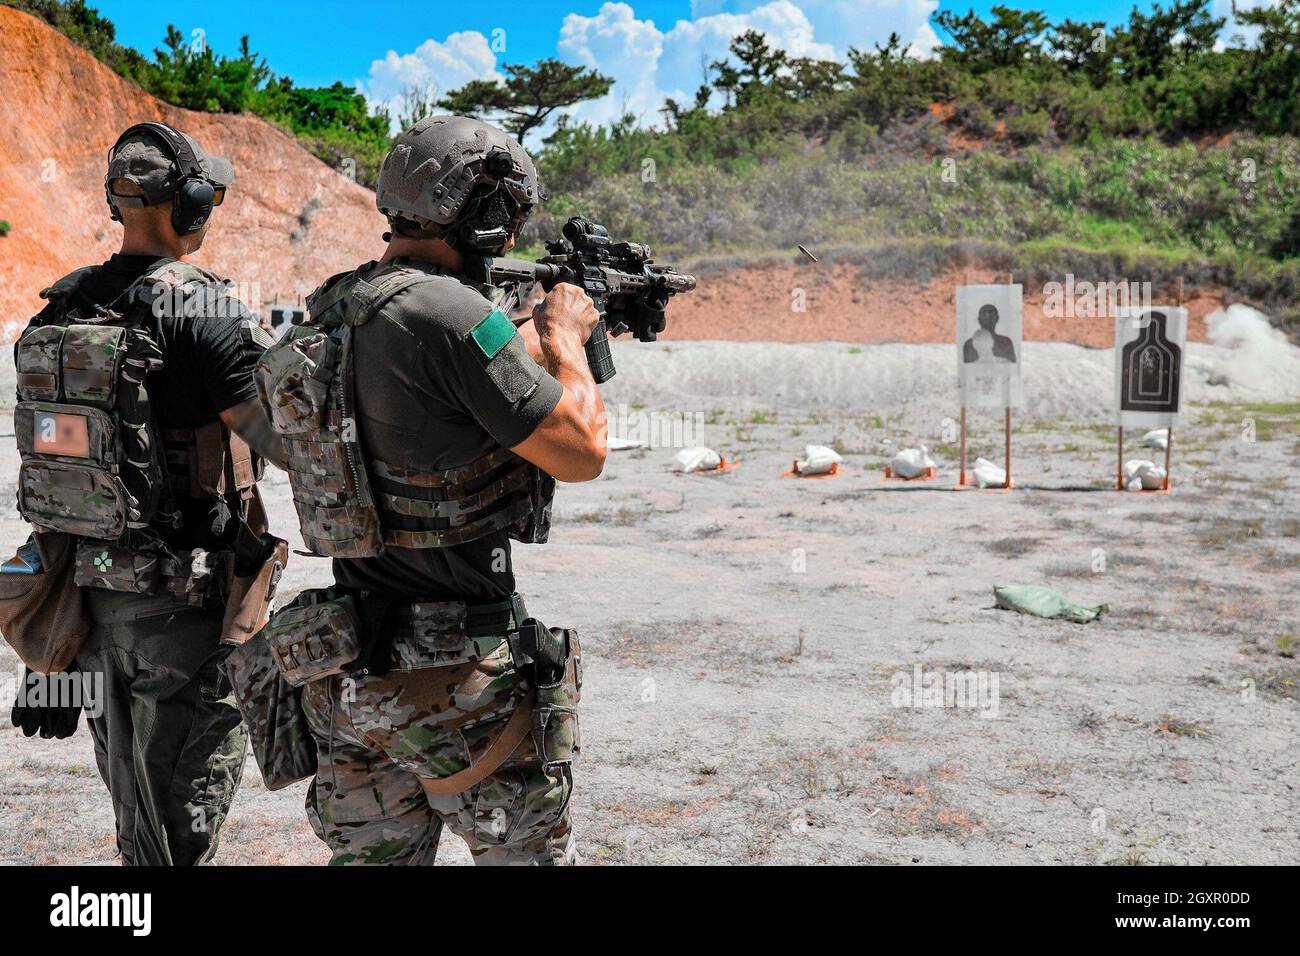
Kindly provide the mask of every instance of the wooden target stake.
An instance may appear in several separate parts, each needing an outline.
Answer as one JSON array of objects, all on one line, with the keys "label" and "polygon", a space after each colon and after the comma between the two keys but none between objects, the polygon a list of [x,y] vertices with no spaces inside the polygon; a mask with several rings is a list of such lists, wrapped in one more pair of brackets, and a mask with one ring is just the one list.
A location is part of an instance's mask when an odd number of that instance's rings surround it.
[{"label": "wooden target stake", "polygon": [[1117,481],[1116,490],[1124,491],[1124,429],[1121,423],[1118,427],[1118,438],[1117,442],[1118,450],[1117,475]]},{"label": "wooden target stake", "polygon": [[1163,484],[1163,490],[1168,491],[1170,488],[1170,471],[1171,453],[1173,438],[1173,429],[1171,425],[1167,430],[1167,438],[1165,452],[1165,476]]},{"label": "wooden target stake", "polygon": [[966,482],[967,456],[967,407],[963,404],[961,410],[960,433],[960,468],[959,485],[965,486]]},{"label": "wooden target stake", "polygon": [[1008,489],[1012,488],[1012,476],[1011,467],[1012,463],[1011,452],[1012,414],[1012,409],[1009,407],[1005,409],[1005,482],[1004,487]]},{"label": "wooden target stake", "polygon": [[[968,415],[963,392],[963,403],[961,408],[960,425],[960,457],[959,486],[966,486],[968,435]],[[963,285],[970,285],[969,272],[965,272],[963,278]],[[954,291],[954,310],[956,306],[957,297]]]},{"label": "wooden target stake", "polygon": [[[1004,435],[1005,449],[1005,488],[1010,489],[1012,485],[1012,410],[1009,404],[1005,411]],[[1013,274],[1009,271],[1006,278],[1008,287],[1013,284]],[[1018,362],[1023,360],[1023,354],[1017,357]],[[1023,333],[1022,334],[1022,353],[1023,353]]]},{"label": "wooden target stake", "polygon": [[[1164,464],[1165,475],[1162,488],[1166,492],[1170,490],[1171,485],[1170,478],[1171,456],[1173,437],[1173,428],[1171,424],[1167,429],[1167,433]],[[1180,309],[1183,308],[1185,299],[1184,277],[1180,275],[1177,280],[1177,303]]]}]

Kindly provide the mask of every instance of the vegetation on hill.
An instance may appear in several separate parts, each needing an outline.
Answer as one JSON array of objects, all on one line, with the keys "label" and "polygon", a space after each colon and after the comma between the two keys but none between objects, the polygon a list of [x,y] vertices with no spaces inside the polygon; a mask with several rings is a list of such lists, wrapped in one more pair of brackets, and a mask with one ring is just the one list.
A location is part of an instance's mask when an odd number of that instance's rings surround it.
[{"label": "vegetation on hill", "polygon": [[1177,263],[1247,292],[1295,322],[1295,293],[1300,290],[1300,143],[1289,131],[1300,116],[1300,0],[1240,13],[1257,41],[1215,49],[1224,21],[1210,16],[1208,0],[1176,0],[1172,7],[1133,12],[1126,27],[1106,34],[1101,23],[1050,23],[1041,14],[994,7],[992,20],[940,11],[934,23],[948,41],[932,60],[909,59],[896,36],[869,52],[851,50],[847,65],[792,59],[754,32],[738,38],[690,104],[665,103],[663,129],[650,129],[630,115],[606,127],[562,123],[548,138],[540,160],[556,199],[530,224],[529,239],[552,233],[563,217],[584,209],[597,210],[614,233],[644,236],[671,251],[753,253],[811,243],[819,247],[869,247],[905,270],[909,250],[961,247],[997,250],[1019,271],[1106,254],[1116,269],[1165,271]]},{"label": "vegetation on hill", "polygon": [[230,57],[219,55],[203,42],[195,42],[168,24],[162,48],[156,49],[152,60],[116,41],[115,25],[81,0],[0,0],[45,20],[117,72],[164,101],[189,109],[210,112],[252,112],[282,127],[298,138],[319,157],[365,182],[373,182],[390,141],[390,122],[387,114],[371,115],[365,98],[339,81],[328,87],[296,87],[290,78],[277,76],[250,47],[248,36],[243,37],[238,55]]},{"label": "vegetation on hill", "polygon": [[[530,243],[552,233],[565,216],[581,211],[600,216],[613,231],[649,241],[675,253],[762,252],[810,242],[825,246],[979,242],[1041,253],[1050,249],[1117,252],[1133,260],[1208,261],[1235,278],[1286,293],[1300,284],[1300,144],[1290,133],[1300,119],[1300,0],[1237,12],[1254,38],[1219,42],[1224,20],[1212,15],[1210,0],[1173,0],[1108,31],[1102,22],[1051,21],[1041,13],[994,6],[990,19],[942,10],[932,20],[945,42],[932,59],[909,58],[897,35],[869,51],[850,49],[846,63],[791,57],[753,31],[737,38],[688,103],[666,102],[659,117],[625,116],[605,127],[571,121],[564,110],[609,90],[609,78],[554,60],[503,66],[504,83],[473,82],[439,100],[411,90],[399,118],[404,124],[436,108],[485,116],[523,135],[550,126],[537,153],[552,200],[529,227]],[[245,39],[233,58],[191,44],[172,26],[152,60],[116,43],[113,25],[81,0],[1,0],[45,19],[121,74],[169,102],[193,109],[257,113],[292,132],[320,157],[372,184],[392,133],[389,114],[370,112],[362,95],[342,85],[304,89],[273,73]]]}]

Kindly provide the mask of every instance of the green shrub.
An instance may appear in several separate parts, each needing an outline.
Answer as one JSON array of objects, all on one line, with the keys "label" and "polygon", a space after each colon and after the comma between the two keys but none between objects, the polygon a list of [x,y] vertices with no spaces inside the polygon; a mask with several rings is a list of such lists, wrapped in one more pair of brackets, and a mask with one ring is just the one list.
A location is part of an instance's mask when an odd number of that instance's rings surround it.
[{"label": "green shrub", "polygon": [[1015,143],[1019,145],[1037,144],[1048,138],[1052,130],[1050,118],[1046,111],[1036,110],[1010,116],[1006,120],[1006,135]]}]

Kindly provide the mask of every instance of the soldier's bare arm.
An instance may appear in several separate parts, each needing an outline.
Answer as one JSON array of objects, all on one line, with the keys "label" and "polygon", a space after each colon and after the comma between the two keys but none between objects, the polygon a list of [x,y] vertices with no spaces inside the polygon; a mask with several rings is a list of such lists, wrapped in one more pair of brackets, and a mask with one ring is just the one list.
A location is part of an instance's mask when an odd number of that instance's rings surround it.
[{"label": "soldier's bare arm", "polygon": [[544,366],[546,362],[545,356],[542,350],[540,337],[531,316],[517,326],[519,332],[528,353],[535,361]]},{"label": "soldier's bare arm", "polygon": [[286,469],[287,455],[282,440],[273,430],[259,399],[253,398],[220,412],[220,418],[227,428],[245,441],[256,453],[282,470]]},{"label": "soldier's bare arm", "polygon": [[578,286],[559,284],[532,313],[542,365],[564,386],[564,395],[551,413],[526,440],[513,448],[514,452],[560,480],[574,482],[592,480],[601,474],[605,462],[607,425],[603,399],[589,369],[583,347],[599,317],[589,297]]}]

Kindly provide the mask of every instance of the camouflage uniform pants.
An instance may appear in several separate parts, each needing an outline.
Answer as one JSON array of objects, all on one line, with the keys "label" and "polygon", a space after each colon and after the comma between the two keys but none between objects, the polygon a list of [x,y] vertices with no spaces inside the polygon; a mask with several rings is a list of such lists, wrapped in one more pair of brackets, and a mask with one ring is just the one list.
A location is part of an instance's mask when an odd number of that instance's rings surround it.
[{"label": "camouflage uniform pants", "polygon": [[466,840],[476,865],[565,865],[577,862],[568,808],[573,784],[570,763],[543,765],[533,734],[526,737],[502,766],[469,791],[449,796],[429,796],[420,781],[445,777],[463,769],[489,748],[514,710],[518,678],[505,643],[483,660],[358,678],[335,677],[305,685],[304,708],[319,750],[319,769],[306,801],[314,832],[333,850],[332,864],[432,865],[443,826]]},{"label": "camouflage uniform pants", "polygon": [[104,704],[102,715],[89,719],[99,771],[110,791],[116,820],[117,844],[124,865],[191,865],[208,862],[217,850],[219,832],[242,776],[247,738],[238,712],[219,687],[221,611],[180,607],[167,596],[150,596],[86,589],[94,627],[76,660],[85,675],[103,674]]}]

